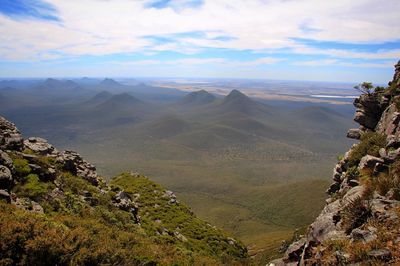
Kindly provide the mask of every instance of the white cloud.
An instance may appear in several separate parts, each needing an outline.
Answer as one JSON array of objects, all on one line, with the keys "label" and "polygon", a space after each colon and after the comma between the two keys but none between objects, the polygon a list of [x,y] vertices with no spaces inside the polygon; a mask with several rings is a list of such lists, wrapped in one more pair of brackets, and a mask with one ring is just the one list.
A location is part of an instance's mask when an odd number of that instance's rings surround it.
[{"label": "white cloud", "polygon": [[188,66],[196,65],[213,64],[222,64],[225,66],[255,66],[273,64],[284,60],[284,59],[268,57],[260,58],[254,60],[242,61],[231,60],[226,58],[198,58],[192,57],[194,58],[189,58],[170,60],[160,61],[162,60],[147,60],[125,61],[113,61],[108,63],[129,66],[140,66],[163,65]]},{"label": "white cloud", "polygon": [[[383,51],[376,53],[361,53],[356,51],[316,49],[299,45],[292,38],[303,38],[322,41],[361,43],[380,43],[400,39],[400,29],[398,25],[400,5],[400,0],[338,0],[332,1],[310,0],[295,1],[279,0],[205,0],[203,5],[188,9],[182,0],[167,8],[160,9],[148,8],[149,0],[116,0],[112,1],[96,0],[45,0],[57,10],[60,22],[22,19],[14,20],[0,14],[0,57],[9,60],[32,60],[70,56],[93,55],[103,55],[119,53],[170,51],[192,54],[199,52],[204,47],[237,49],[244,50],[263,50],[281,48],[292,48],[294,53],[324,54],[344,58],[386,59],[399,57],[399,50]],[[144,36],[162,36],[187,32],[205,32],[204,38],[181,37],[170,43],[154,43]],[[225,40],[217,39],[218,35],[232,37]]]},{"label": "white cloud", "polygon": [[347,67],[368,68],[384,68],[393,67],[394,63],[395,62],[389,61],[377,63],[360,63],[346,62],[340,61],[336,59],[328,59],[326,60],[317,60],[303,61],[295,62],[294,65],[313,67],[328,66],[332,65],[339,66]]}]

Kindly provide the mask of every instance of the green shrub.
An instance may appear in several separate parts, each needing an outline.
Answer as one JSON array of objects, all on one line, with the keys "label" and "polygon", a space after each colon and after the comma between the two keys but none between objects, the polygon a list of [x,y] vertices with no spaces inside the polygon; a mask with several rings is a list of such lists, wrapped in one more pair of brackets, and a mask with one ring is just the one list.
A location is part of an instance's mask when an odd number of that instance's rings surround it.
[{"label": "green shrub", "polygon": [[27,160],[19,158],[14,158],[13,161],[14,167],[16,172],[18,176],[23,177],[31,173],[31,168],[29,167],[29,163]]},{"label": "green shrub", "polygon": [[349,165],[350,167],[355,166],[357,166],[361,159],[363,157],[368,154],[368,155],[377,156],[379,155],[379,149],[385,147],[386,145],[386,138],[384,135],[374,132],[366,132],[361,135],[361,140],[360,142],[356,147],[352,149],[349,155]]},{"label": "green shrub", "polygon": [[38,176],[35,174],[30,174],[24,179],[23,183],[17,184],[14,189],[15,192],[20,196],[27,197],[37,201],[45,194],[47,193],[50,188],[54,187],[55,186],[51,183],[43,182],[40,181]]}]

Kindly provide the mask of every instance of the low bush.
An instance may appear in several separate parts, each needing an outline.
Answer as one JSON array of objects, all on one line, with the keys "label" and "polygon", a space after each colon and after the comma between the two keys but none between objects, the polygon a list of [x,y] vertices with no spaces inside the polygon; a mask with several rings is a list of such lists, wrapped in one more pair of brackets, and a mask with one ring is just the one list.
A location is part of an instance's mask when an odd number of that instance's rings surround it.
[{"label": "low bush", "polygon": [[366,200],[361,197],[357,197],[348,204],[340,213],[341,217],[342,225],[348,235],[353,229],[354,229],[359,227],[365,223],[372,214],[370,202]]},{"label": "low bush", "polygon": [[41,182],[36,174],[29,174],[29,175],[25,177],[23,181],[15,186],[14,188],[14,192],[15,192],[20,196],[27,197],[36,201],[37,201],[44,195],[52,188],[54,187],[54,184],[47,182]]},{"label": "low bush", "polygon": [[351,151],[349,155],[349,165],[350,167],[357,166],[359,163],[362,157],[366,155],[379,156],[379,149],[385,147],[386,145],[386,138],[384,135],[374,132],[366,132],[361,135],[361,139],[359,144],[354,147]]}]

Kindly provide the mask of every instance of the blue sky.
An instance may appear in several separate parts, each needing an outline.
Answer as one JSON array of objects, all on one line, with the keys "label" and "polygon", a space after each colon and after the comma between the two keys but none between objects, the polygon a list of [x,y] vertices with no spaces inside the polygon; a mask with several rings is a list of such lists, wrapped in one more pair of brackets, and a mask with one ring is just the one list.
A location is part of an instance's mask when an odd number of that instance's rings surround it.
[{"label": "blue sky", "polygon": [[394,64],[400,59],[400,28],[398,24],[400,17],[400,0],[337,0],[333,1],[303,0],[118,0],[111,1],[95,0],[1,0],[0,5],[0,77],[78,77],[82,76],[105,77],[225,77],[358,82],[365,81],[385,83],[392,78]]}]

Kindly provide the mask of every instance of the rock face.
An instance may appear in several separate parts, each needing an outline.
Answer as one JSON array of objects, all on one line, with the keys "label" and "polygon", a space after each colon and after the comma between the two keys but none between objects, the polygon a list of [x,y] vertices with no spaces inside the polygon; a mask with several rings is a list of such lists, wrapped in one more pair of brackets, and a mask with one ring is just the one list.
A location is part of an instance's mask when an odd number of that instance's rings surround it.
[{"label": "rock face", "polygon": [[[366,149],[366,153],[356,160],[352,152],[361,144],[354,145],[334,167],[332,178],[334,182],[326,191],[331,197],[326,200],[327,204],[320,214],[308,228],[305,238],[289,246],[283,258],[272,261],[269,265],[362,265],[372,260],[383,264],[400,264],[400,258],[394,256],[397,249],[392,243],[396,243],[400,229],[399,213],[400,197],[400,60],[397,65],[393,80],[389,84],[389,88],[362,95],[354,101],[356,112],[354,120],[360,124],[360,128],[348,130],[347,137],[354,139],[360,139]],[[366,132],[384,137],[387,144],[380,147],[378,153],[373,141],[369,143],[363,140],[363,136]],[[363,257],[359,257],[351,247],[364,249]],[[329,243],[341,243],[345,248],[337,250]],[[387,240],[383,241],[378,236],[384,234]],[[362,174],[364,181],[359,179]],[[364,180],[369,178],[368,182]]]}]

